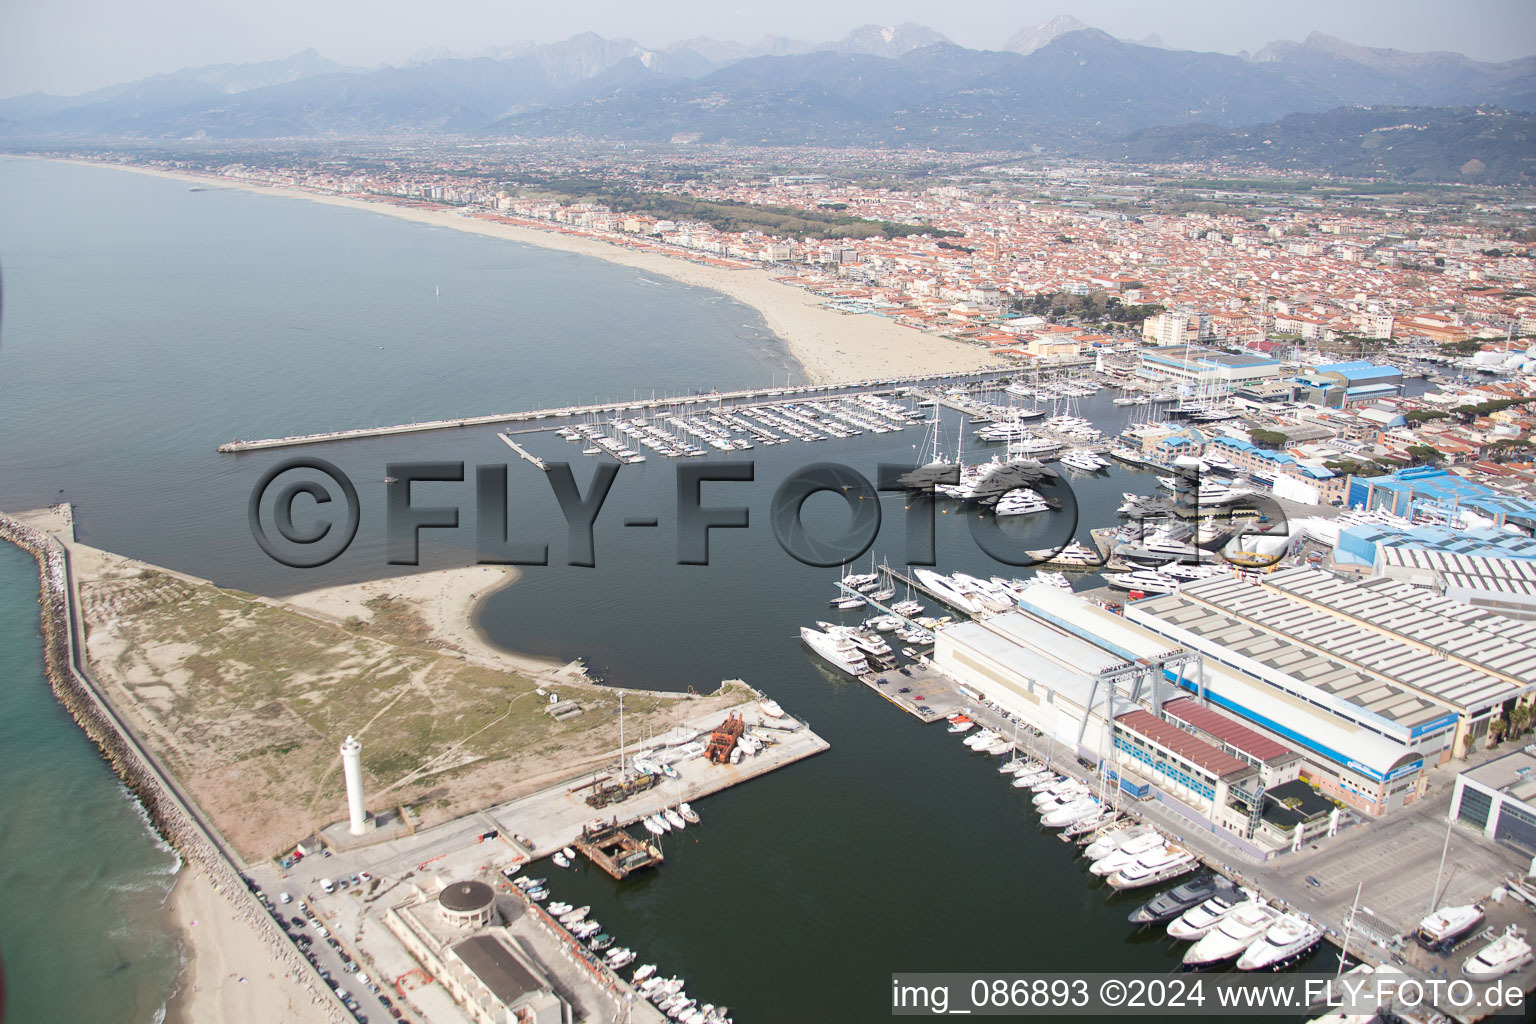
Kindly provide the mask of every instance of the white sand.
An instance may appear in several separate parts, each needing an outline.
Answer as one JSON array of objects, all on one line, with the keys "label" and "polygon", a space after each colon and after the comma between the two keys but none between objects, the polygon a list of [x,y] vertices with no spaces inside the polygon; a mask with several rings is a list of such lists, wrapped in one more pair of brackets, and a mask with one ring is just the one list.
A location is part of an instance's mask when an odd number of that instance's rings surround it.
[{"label": "white sand", "polygon": [[979,369],[995,363],[982,348],[904,327],[885,317],[838,313],[819,304],[824,300],[804,290],[775,280],[766,270],[734,269],[691,262],[687,259],[631,249],[593,238],[469,218],[452,211],[432,211],[318,193],[248,184],[213,176],[193,175],[127,165],[86,161],[67,162],[125,170],[178,180],[295,198],[378,213],[409,221],[511,240],[530,245],[581,254],[667,276],[684,284],[715,290],[759,311],[768,327],[782,339],[811,382],[821,383]]},{"label": "white sand", "polygon": [[284,597],[280,603],[340,623],[354,617],[367,621],[373,616],[366,602],[383,595],[402,599],[423,616],[434,638],[446,646],[487,665],[540,679],[571,669],[558,662],[508,651],[491,643],[474,626],[479,603],[492,592],[515,582],[520,575],[515,568],[499,566],[467,566],[317,589]]},{"label": "white sand", "polygon": [[268,1024],[277,1020],[294,1024],[325,1024],[328,1018],[307,987],[289,975],[252,927],[238,918],[229,900],[203,875],[185,866],[177,879],[166,905],[182,933],[187,962],[177,992],[167,1007],[166,1024]]}]

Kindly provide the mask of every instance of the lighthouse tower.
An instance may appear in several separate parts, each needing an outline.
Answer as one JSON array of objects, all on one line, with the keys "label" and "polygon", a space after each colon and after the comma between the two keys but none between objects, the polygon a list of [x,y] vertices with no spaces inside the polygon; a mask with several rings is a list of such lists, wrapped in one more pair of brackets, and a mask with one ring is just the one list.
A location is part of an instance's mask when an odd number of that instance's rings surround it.
[{"label": "lighthouse tower", "polygon": [[350,819],[350,833],[356,837],[366,833],[366,815],[361,773],[360,754],[362,745],[350,734],[340,746],[340,752],[342,756]]}]

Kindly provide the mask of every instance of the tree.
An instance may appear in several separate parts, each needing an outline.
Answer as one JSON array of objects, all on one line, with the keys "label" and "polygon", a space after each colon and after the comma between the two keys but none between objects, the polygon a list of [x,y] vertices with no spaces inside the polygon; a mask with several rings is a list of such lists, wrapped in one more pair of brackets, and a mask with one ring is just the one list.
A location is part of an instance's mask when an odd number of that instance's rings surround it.
[{"label": "tree", "polygon": [[1254,443],[1262,447],[1277,448],[1287,442],[1287,437],[1284,433],[1258,428],[1249,431]]},{"label": "tree", "polygon": [[1503,717],[1499,717],[1491,720],[1489,724],[1488,733],[1490,741],[1490,746],[1497,746],[1505,734],[1507,727],[1507,723]]},{"label": "tree", "polygon": [[1438,450],[1428,445],[1411,445],[1406,448],[1406,452],[1416,463],[1429,464],[1439,461],[1442,456]]},{"label": "tree", "polygon": [[1531,724],[1533,716],[1533,709],[1531,705],[1525,704],[1517,704],[1509,713],[1510,736],[1519,736],[1528,730]]}]

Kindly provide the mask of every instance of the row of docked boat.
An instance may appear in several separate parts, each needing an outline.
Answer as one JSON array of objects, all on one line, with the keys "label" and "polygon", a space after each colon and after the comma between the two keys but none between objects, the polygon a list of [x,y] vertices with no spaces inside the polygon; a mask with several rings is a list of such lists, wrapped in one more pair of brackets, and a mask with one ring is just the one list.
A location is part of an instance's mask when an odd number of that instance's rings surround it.
[{"label": "row of docked boat", "polygon": [[[639,957],[635,950],[617,944],[613,936],[602,930],[601,924],[590,916],[591,906],[574,907],[567,903],[555,902],[545,906],[546,913],[571,936],[581,954],[589,963],[616,972],[634,962]],[[680,1024],[732,1024],[726,1007],[700,1003],[684,994],[684,980],[678,977],[662,978],[656,964],[645,964],[636,968],[631,976],[633,986],[662,1012]],[[531,898],[540,901],[548,898],[548,890],[542,888],[543,879],[512,878],[513,870],[503,873]]]},{"label": "row of docked boat", "polygon": [[[682,802],[675,808],[669,807],[641,819],[640,824],[650,833],[658,836],[675,829],[681,831],[689,825],[697,825],[700,821],[698,814],[693,810],[688,802]],[[744,737],[738,740],[738,745],[749,742]]]},{"label": "row of docked boat", "polygon": [[634,987],[662,1013],[681,1024],[731,1024],[727,1007],[700,1003],[685,992],[683,979],[679,977],[662,978],[654,964],[646,964],[636,969],[632,977]]}]

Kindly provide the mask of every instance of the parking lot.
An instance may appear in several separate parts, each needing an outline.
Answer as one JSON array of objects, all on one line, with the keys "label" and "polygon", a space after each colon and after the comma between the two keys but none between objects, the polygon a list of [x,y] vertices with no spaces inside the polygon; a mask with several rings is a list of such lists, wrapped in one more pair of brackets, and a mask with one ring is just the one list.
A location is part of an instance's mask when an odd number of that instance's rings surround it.
[{"label": "parking lot", "polygon": [[[410,1021],[389,993],[361,969],[354,954],[310,904],[307,898],[290,885],[267,892],[252,881],[251,885],[273,917],[295,943],[357,1020],[365,1024],[371,1021]],[[363,888],[373,884],[373,879],[358,876],[344,878],[348,889],[355,883]]]}]

